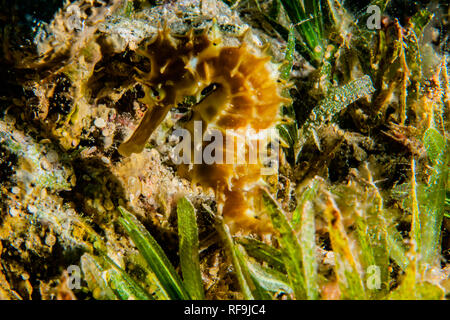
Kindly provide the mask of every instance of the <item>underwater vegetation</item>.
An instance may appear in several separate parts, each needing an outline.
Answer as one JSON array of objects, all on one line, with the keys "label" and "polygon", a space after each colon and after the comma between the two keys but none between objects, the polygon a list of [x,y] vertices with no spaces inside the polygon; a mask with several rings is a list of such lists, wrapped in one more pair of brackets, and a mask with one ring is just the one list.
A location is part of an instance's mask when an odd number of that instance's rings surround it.
[{"label": "underwater vegetation", "polygon": [[[68,0],[54,1],[0,0],[0,67],[3,72],[0,85],[0,299],[102,299],[106,300],[227,299],[324,299],[448,299],[450,295],[450,169],[449,5],[446,1],[241,0],[165,1],[131,0]],[[198,150],[216,160],[231,152],[231,161],[197,161]],[[226,144],[235,138],[244,144]],[[276,161],[276,170],[265,170]]]}]

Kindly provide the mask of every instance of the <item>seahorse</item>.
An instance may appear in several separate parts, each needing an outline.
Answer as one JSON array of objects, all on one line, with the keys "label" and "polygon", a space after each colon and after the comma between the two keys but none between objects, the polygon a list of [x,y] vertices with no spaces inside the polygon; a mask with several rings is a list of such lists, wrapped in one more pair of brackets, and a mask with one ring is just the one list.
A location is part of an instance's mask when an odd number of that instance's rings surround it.
[{"label": "seahorse", "polygon": [[[205,88],[213,88],[211,93],[194,106],[192,118],[184,127],[193,135],[195,121],[201,121],[203,137],[212,130],[219,130],[222,134],[223,154],[230,152],[230,146],[226,144],[231,132],[239,138],[261,140],[266,130],[273,129],[281,119],[280,112],[282,105],[290,103],[290,99],[283,95],[284,84],[279,81],[278,66],[262,48],[250,46],[243,40],[246,35],[241,35],[239,46],[228,46],[223,43],[220,33],[212,29],[199,33],[192,30],[183,35],[172,34],[168,28],[162,28],[153,38],[138,49],[137,53],[149,59],[151,67],[149,72],[139,71],[139,82],[144,86],[145,96],[142,100],[149,107],[137,128],[128,140],[119,146],[119,152],[125,156],[142,151],[149,137],[165,117],[171,108],[175,107],[188,96],[200,97]],[[182,164],[178,166],[178,174],[205,188],[211,188],[215,191],[218,209],[231,229],[236,230],[268,232],[271,228],[270,223],[261,218],[260,197],[260,187],[263,182],[261,169],[265,165],[259,156],[253,163],[249,161],[252,145],[246,143],[244,148],[245,162],[238,163],[235,154],[233,163],[210,163]],[[252,132],[252,137],[247,136]]]}]

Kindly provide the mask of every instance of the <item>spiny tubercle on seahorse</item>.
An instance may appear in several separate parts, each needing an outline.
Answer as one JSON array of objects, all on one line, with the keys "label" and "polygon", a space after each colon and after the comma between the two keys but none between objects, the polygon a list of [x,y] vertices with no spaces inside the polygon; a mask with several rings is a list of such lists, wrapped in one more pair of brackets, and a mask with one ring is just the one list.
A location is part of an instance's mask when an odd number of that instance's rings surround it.
[{"label": "spiny tubercle on seahorse", "polygon": [[[214,91],[193,107],[193,115],[186,128],[190,133],[194,133],[194,121],[202,121],[203,136],[207,130],[214,129],[222,132],[224,147],[226,143],[228,129],[239,135],[246,135],[249,129],[254,131],[256,136],[264,130],[273,129],[280,120],[279,110],[283,104],[290,103],[290,99],[282,96],[283,84],[278,81],[278,69],[276,64],[271,63],[271,58],[260,49],[251,47],[244,42],[237,46],[224,46],[221,39],[213,29],[197,35],[193,30],[184,35],[172,35],[167,28],[163,28],[156,36],[138,50],[138,54],[150,59],[151,68],[149,72],[141,72],[139,81],[143,84],[145,96],[142,100],[149,108],[132,136],[119,147],[119,152],[125,156],[142,151],[149,137],[166,116],[170,109],[177,106],[187,96],[200,97],[203,90],[209,86],[214,84]],[[178,166],[178,173],[192,182],[215,191],[219,210],[222,214],[226,223],[236,230],[267,232],[271,230],[270,223],[261,221],[259,210],[262,160],[258,159],[257,163],[227,164],[223,163],[184,165]],[[246,160],[248,158],[249,146],[245,145]]]}]

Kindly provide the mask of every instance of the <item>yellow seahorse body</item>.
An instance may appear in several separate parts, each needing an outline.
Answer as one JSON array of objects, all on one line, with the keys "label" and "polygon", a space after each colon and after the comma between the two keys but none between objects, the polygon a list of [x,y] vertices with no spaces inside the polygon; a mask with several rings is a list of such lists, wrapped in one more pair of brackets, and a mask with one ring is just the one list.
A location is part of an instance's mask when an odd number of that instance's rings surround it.
[{"label": "yellow seahorse body", "polygon": [[[187,96],[200,97],[202,90],[213,84],[215,90],[194,107],[192,119],[186,125],[186,129],[194,135],[194,121],[201,121],[203,134],[212,129],[219,130],[223,137],[224,154],[228,152],[226,142],[231,129],[235,136],[246,139],[250,129],[257,140],[263,130],[274,128],[280,118],[279,111],[281,106],[291,101],[281,95],[282,85],[278,80],[277,66],[270,62],[271,58],[260,50],[252,48],[244,43],[236,47],[222,45],[221,39],[215,35],[211,36],[207,32],[197,35],[192,31],[183,36],[171,35],[168,29],[163,29],[137,53],[150,59],[151,69],[146,73],[141,72],[140,82],[144,85],[146,95],[143,101],[150,106],[131,138],[119,147],[119,152],[125,156],[142,151],[147,140],[172,107],[176,107]],[[260,158],[255,162],[249,163],[250,146],[246,144],[244,152],[246,161],[239,163],[235,157],[233,163],[223,163],[180,165],[178,171],[180,175],[201,186],[215,190],[218,206],[226,222],[234,229],[253,230],[264,232],[270,230],[270,224],[260,220],[258,204],[262,162]]]}]

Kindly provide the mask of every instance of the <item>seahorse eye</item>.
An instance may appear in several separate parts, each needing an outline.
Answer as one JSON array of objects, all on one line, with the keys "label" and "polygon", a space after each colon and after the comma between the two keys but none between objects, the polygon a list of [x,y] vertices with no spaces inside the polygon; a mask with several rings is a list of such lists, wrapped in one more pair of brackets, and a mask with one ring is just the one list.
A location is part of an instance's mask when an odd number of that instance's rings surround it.
[{"label": "seahorse eye", "polygon": [[152,86],[150,86],[150,90],[152,98],[158,102],[162,101],[165,97],[165,90],[161,88],[156,88]]},{"label": "seahorse eye", "polygon": [[211,84],[204,88],[201,92],[202,97],[206,97],[207,96],[216,90],[218,86],[218,84],[214,83]]}]

